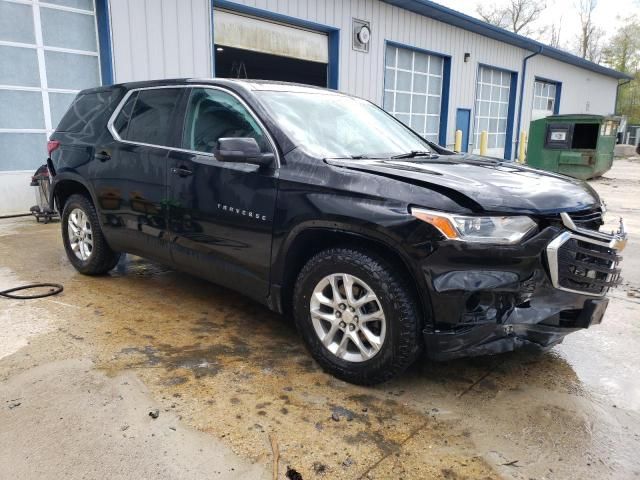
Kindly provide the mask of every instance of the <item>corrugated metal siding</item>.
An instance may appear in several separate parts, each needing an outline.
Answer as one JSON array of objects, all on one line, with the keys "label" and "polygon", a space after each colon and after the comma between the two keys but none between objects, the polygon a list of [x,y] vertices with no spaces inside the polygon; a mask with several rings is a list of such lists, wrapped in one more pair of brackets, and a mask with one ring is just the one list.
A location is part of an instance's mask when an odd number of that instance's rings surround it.
[{"label": "corrugated metal siding", "polygon": [[599,114],[612,114],[615,110],[615,96],[618,82],[616,79],[560,62],[550,58],[538,55],[530,60],[527,67],[527,75],[523,107],[523,128],[527,127],[531,116],[534,78],[538,77],[562,83],[559,113],[564,114],[582,113]]},{"label": "corrugated metal siding", "polygon": [[[522,59],[531,52],[421,16],[377,0],[237,0],[237,3],[333,27],[340,29],[340,90],[363,97],[382,105],[383,93],[385,39],[391,41],[451,56],[451,80],[447,127],[447,144],[453,145],[456,108],[470,108],[474,119],[476,76],[479,64],[485,64],[521,73]],[[210,4],[208,0],[110,0],[113,34],[115,73],[116,81],[121,81],[180,76],[211,76]],[[612,113],[617,80],[538,55],[530,60],[527,73],[522,129],[527,127],[531,109],[531,95],[535,75],[563,82],[560,113],[583,112],[588,100],[591,113]],[[354,17],[371,22],[372,38],[369,53],[354,51],[351,46],[351,22]],[[468,63],[463,62],[465,52],[472,54]],[[518,133],[514,132],[513,143],[517,141]],[[518,77],[518,96],[520,88],[520,77]]]},{"label": "corrugated metal siding", "polygon": [[120,82],[164,78],[194,76],[207,77],[211,76],[211,48],[212,50],[209,0],[110,0],[110,5],[115,81]]}]

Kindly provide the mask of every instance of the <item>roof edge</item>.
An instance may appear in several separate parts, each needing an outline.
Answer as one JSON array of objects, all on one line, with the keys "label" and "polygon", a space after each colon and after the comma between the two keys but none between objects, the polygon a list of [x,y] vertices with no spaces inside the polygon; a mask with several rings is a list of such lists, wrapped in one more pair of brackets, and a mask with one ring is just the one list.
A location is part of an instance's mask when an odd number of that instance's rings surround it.
[{"label": "roof edge", "polygon": [[565,51],[511,32],[468,15],[428,0],[381,0],[384,2],[433,19],[441,22],[450,24],[462,29],[534,52],[540,52],[541,55],[604,75],[618,79],[633,79],[632,75],[597,64]]}]

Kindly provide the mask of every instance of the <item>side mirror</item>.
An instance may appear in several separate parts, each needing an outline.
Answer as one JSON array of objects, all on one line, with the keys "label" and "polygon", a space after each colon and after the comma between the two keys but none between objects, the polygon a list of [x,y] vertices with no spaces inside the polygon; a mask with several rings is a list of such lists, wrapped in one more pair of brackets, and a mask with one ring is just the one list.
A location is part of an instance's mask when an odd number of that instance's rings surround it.
[{"label": "side mirror", "polygon": [[272,153],[261,153],[258,143],[254,138],[235,137],[223,138],[218,139],[217,159],[222,162],[245,163],[256,164],[262,166],[267,166],[272,164],[275,158]]}]

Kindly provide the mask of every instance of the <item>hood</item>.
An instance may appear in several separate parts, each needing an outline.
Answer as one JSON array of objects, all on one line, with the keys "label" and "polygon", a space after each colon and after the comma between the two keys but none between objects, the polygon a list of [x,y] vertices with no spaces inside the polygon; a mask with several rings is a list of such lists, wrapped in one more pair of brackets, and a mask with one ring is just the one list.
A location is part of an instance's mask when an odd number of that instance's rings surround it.
[{"label": "hood", "polygon": [[514,213],[545,214],[586,209],[600,204],[600,200],[596,192],[585,182],[561,175],[525,167],[515,163],[472,155],[441,155],[434,159],[419,158],[407,159],[346,160],[342,159],[326,159],[328,164],[381,176],[434,190],[449,197],[462,207],[475,211]]}]

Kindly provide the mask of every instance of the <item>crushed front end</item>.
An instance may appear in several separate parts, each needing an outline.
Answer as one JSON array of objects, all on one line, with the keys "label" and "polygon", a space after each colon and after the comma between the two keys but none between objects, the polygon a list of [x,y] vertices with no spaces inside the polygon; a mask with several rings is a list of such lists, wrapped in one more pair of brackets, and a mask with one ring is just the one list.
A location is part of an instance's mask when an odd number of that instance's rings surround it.
[{"label": "crushed front end", "polygon": [[428,356],[435,360],[447,360],[459,357],[501,353],[524,347],[546,349],[560,343],[567,334],[601,322],[608,303],[606,292],[620,282],[620,253],[626,244],[626,234],[621,220],[618,232],[608,234],[599,231],[602,211],[598,208],[587,211],[557,214],[537,219],[539,226],[537,234],[518,244],[490,247],[445,240],[419,262],[428,284],[434,321],[423,331]]}]

